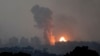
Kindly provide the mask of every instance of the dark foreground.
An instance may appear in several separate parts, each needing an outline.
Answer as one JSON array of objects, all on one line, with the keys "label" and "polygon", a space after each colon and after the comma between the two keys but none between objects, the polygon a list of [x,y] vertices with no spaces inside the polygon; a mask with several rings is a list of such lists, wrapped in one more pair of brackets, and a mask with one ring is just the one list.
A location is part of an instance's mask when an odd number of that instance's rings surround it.
[{"label": "dark foreground", "polygon": [[[0,49],[1,52],[0,52],[0,56],[99,56],[98,52],[97,52],[94,50],[89,49],[87,46],[83,46],[81,47],[77,46],[74,50],[69,53],[64,54],[66,55],[61,55],[51,54],[45,51],[41,51],[32,49],[31,47],[23,48],[24,49],[20,48],[13,48],[15,49],[11,48],[2,48],[2,49],[1,51]],[[6,49],[6,52],[5,52],[2,51],[4,49],[5,51]],[[28,50],[29,48],[30,50],[29,52]],[[35,51],[30,51],[32,50],[33,50]],[[20,50],[19,51],[19,49],[20,49]],[[9,51],[7,51],[7,50],[8,50]],[[11,50],[12,50],[12,51],[11,52]]]}]

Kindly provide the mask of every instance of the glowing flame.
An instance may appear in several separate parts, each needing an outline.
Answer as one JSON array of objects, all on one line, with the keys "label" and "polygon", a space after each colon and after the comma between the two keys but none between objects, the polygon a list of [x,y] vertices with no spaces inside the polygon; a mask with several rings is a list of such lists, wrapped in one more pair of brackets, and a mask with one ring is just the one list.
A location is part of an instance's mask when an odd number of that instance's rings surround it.
[{"label": "glowing flame", "polygon": [[51,40],[50,38],[51,45],[55,45],[55,40],[54,36],[51,36]]},{"label": "glowing flame", "polygon": [[68,40],[64,39],[66,38],[62,36],[59,40],[61,42],[66,42]]}]

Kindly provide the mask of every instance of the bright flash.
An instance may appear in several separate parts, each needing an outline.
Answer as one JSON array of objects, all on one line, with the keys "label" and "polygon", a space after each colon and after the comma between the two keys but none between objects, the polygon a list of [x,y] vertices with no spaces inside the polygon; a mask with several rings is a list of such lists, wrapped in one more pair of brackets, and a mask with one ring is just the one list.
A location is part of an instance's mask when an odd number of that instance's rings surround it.
[{"label": "bright flash", "polygon": [[61,42],[66,42],[68,40],[64,39],[66,38],[62,36],[59,40]]}]

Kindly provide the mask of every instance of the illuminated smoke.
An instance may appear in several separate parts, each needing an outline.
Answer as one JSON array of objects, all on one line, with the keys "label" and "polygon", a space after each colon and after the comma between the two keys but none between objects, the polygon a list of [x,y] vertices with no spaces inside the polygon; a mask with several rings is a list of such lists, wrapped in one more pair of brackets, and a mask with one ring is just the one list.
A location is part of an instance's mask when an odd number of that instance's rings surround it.
[{"label": "illuminated smoke", "polygon": [[52,34],[53,21],[52,14],[53,14],[51,10],[49,8],[41,7],[38,5],[34,5],[36,6],[32,7],[31,11],[34,15],[34,20],[35,20],[37,24],[36,27],[40,28],[38,29],[43,29],[44,31],[44,38],[46,42],[44,43],[49,44],[53,44],[54,42],[54,38]]}]

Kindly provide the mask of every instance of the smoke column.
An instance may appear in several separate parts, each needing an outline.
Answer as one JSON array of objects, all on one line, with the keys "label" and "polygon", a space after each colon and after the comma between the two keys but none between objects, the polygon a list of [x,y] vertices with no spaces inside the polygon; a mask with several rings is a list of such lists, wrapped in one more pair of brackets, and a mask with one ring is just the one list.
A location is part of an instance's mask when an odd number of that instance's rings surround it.
[{"label": "smoke column", "polygon": [[52,15],[53,14],[51,10],[49,8],[41,7],[38,5],[34,5],[36,6],[32,7],[31,11],[34,15],[34,20],[35,20],[37,24],[36,27],[40,28],[38,29],[43,29],[44,30],[44,34],[45,44],[49,44],[53,45],[55,41],[52,33],[53,24],[53,20]]}]

